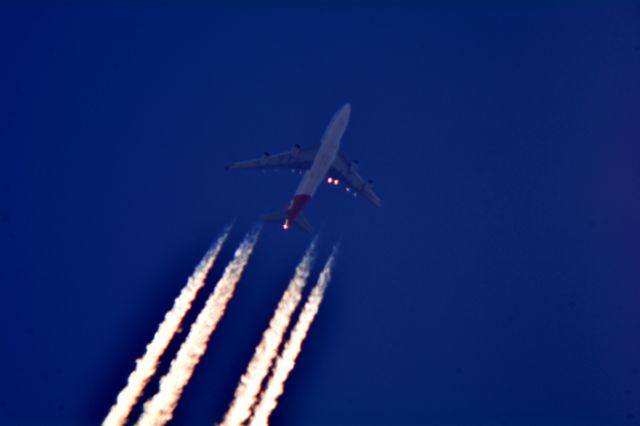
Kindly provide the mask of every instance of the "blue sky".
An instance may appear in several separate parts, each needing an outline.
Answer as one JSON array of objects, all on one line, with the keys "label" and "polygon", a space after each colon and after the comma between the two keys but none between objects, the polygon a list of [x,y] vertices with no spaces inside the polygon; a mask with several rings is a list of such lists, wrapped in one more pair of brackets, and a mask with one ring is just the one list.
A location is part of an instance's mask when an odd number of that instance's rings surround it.
[{"label": "blue sky", "polygon": [[[164,313],[211,242],[231,220],[237,221],[230,241],[211,278],[219,276],[234,247],[262,214],[285,207],[300,178],[288,173],[226,172],[225,163],[317,143],[333,112],[346,101],[352,104],[351,122],[341,145],[347,157],[358,159],[363,176],[373,179],[384,206],[379,210],[332,187],[321,187],[305,214],[321,232],[317,270],[335,242],[342,242],[337,267],[323,306],[272,420],[274,424],[623,424],[640,423],[640,342],[639,338],[640,137],[640,9],[630,2],[584,5],[560,2],[474,5],[462,3],[407,7],[213,8],[194,3],[182,6],[4,8],[0,14],[0,194],[0,280],[5,296],[0,318],[5,327],[1,358],[5,369],[0,396],[0,424],[96,424],[102,419]],[[176,424],[211,424],[221,418],[254,347],[311,237],[267,225],[236,294],[176,412]]]}]

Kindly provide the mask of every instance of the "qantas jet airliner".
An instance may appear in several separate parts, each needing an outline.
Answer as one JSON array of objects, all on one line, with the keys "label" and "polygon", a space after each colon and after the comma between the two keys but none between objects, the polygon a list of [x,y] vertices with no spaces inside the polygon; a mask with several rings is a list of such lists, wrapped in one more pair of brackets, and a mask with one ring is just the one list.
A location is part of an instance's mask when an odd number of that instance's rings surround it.
[{"label": "qantas jet airliner", "polygon": [[377,207],[381,207],[381,200],[374,192],[372,188],[372,180],[365,181],[357,171],[357,161],[349,161],[339,150],[341,139],[349,122],[351,107],[348,103],[336,112],[325,131],[320,144],[304,148],[296,144],[290,151],[272,155],[265,153],[262,158],[235,163],[226,166],[227,169],[266,169],[271,168],[290,169],[294,171],[304,171],[304,175],[289,206],[285,211],[265,216],[264,221],[283,221],[283,228],[287,230],[294,224],[311,233],[312,227],[301,212],[308,203],[318,187],[325,179],[329,184],[336,185],[344,183],[346,189],[356,195],[361,195]]}]

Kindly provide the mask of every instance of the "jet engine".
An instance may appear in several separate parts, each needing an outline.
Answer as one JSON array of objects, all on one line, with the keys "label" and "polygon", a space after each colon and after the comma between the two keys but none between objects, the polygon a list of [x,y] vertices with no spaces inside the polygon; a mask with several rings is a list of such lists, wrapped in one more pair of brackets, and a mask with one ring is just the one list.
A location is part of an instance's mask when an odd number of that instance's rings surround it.
[{"label": "jet engine", "polygon": [[300,145],[296,144],[295,144],[291,150],[291,155],[295,158],[297,157],[300,151]]},{"label": "jet engine", "polygon": [[269,158],[271,154],[270,153],[265,151],[262,156],[261,159],[261,163],[264,164],[265,164],[267,159]]},{"label": "jet engine", "polygon": [[373,186],[373,180],[369,179],[364,185],[363,191],[371,190]]}]

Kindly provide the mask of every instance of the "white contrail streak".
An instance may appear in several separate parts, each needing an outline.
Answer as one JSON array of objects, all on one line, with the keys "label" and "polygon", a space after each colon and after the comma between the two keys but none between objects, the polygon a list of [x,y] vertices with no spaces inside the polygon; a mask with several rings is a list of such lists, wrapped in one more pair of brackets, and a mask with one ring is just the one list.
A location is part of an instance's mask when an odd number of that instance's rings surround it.
[{"label": "white contrail streak", "polygon": [[252,253],[259,234],[259,230],[247,236],[235,252],[233,260],[229,264],[190,329],[189,333],[171,363],[169,371],[160,381],[159,392],[144,404],[144,411],[137,424],[158,426],[163,425],[171,419],[182,392],[190,379],[197,364],[206,350],[208,342],[219,321],[224,314],[226,307],[234,292],[236,286]]},{"label": "white contrail streak", "polygon": [[246,371],[241,378],[235,393],[234,398],[220,426],[232,426],[244,424],[251,416],[251,408],[255,403],[263,382],[283,340],[292,316],[302,297],[302,292],[307,281],[314,255],[315,244],[314,240],[296,269],[295,274],[281,298],[265,332],[250,361]]},{"label": "white contrail streak", "polygon": [[295,362],[308,331],[317,313],[330,278],[335,259],[335,248],[319,276],[318,282],[312,290],[289,337],[280,355],[276,360],[266,388],[261,395],[250,422],[251,426],[260,426],[267,425],[269,417],[277,405],[278,398],[284,392],[284,384],[295,365]]},{"label": "white contrail streak", "polygon": [[118,394],[116,402],[113,406],[103,422],[103,426],[119,426],[125,424],[130,413],[140,397],[145,387],[157,369],[159,360],[177,331],[184,317],[190,308],[198,292],[202,287],[209,272],[229,233],[229,229],[226,229],[216,242],[212,245],[198,265],[179,295],[175,300],[173,306],[166,314],[153,337],[152,341],[147,345],[145,354],[136,361],[136,367],[128,378],[126,386]]}]

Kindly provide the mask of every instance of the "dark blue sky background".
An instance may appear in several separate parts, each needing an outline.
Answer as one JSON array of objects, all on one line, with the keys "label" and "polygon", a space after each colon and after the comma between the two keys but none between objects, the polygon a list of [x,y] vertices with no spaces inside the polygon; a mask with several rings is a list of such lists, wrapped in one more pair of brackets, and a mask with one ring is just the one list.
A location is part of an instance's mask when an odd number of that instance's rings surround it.
[{"label": "dark blue sky background", "polygon": [[[341,145],[346,155],[360,160],[362,174],[373,179],[385,205],[378,210],[334,187],[321,187],[306,214],[321,231],[319,264],[337,241],[342,243],[337,269],[323,305],[272,421],[276,424],[640,425],[640,9],[630,2],[582,7],[570,3],[510,6],[442,2],[428,7],[221,9],[196,6],[109,8],[2,8],[0,12],[0,283],[3,290],[0,405],[0,424],[79,425],[100,423],[163,315],[208,246],[228,222],[237,219],[232,237],[211,278],[217,278],[237,243],[260,215],[286,206],[300,178],[287,173],[224,172],[224,163],[316,143],[333,113],[344,101],[352,102],[352,120]],[[176,412],[176,424],[210,424],[220,420],[277,301],[311,237],[267,225],[236,294]]]}]

